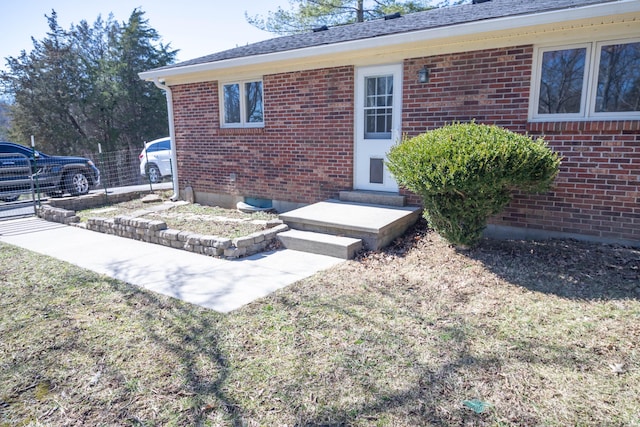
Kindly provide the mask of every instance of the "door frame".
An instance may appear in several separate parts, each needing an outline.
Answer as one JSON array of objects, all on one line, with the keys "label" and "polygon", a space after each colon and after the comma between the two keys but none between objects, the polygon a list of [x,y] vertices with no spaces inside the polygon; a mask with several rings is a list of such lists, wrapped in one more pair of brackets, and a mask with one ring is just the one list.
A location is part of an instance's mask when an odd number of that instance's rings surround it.
[{"label": "door frame", "polygon": [[[353,183],[354,189],[375,191],[394,192],[400,191],[398,185],[389,172],[385,164],[383,168],[383,184],[369,183],[369,169],[368,164],[370,158],[382,158],[385,162],[387,151],[401,138],[402,119],[403,63],[398,63],[382,65],[357,67],[355,71],[354,138],[354,157],[353,161],[354,169]],[[393,75],[392,130],[390,139],[364,139],[364,121],[365,91],[365,77]]]}]

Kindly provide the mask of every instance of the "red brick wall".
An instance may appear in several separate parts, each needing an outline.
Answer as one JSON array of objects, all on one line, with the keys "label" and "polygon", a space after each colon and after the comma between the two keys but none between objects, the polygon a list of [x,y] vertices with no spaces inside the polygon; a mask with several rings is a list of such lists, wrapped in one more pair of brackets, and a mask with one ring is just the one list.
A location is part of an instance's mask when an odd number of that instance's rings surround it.
[{"label": "red brick wall", "polygon": [[[498,124],[517,132],[544,135],[550,146],[565,158],[554,191],[543,195],[518,195],[507,209],[492,220],[494,224],[640,241],[640,121],[608,121],[528,123],[528,110],[533,46],[518,47],[409,59],[404,62],[403,115],[403,133],[412,136],[454,121]],[[184,85],[173,87],[180,187],[191,185],[196,191],[268,198],[309,204],[333,196],[340,190],[352,188],[353,177],[354,67],[335,68],[264,76],[265,127],[260,129],[219,129],[218,82]],[[417,83],[417,73],[425,64],[432,74],[428,84]],[[414,204],[420,203],[419,197],[405,192]],[[229,178],[232,173],[238,174],[235,183]]]},{"label": "red brick wall", "polygon": [[[640,121],[603,121],[528,123],[528,111],[533,47],[525,46],[405,60],[403,130],[407,135],[412,136],[454,121],[464,122],[475,119],[479,123],[496,124],[517,132],[528,133],[533,136],[544,136],[551,148],[564,157],[554,191],[543,195],[517,195],[507,209],[492,220],[494,224],[559,232],[586,234],[602,238],[640,240]],[[417,73],[425,64],[431,71],[430,83],[424,84],[417,83]],[[410,198],[414,203],[420,200],[414,195]]]},{"label": "red brick wall", "polygon": [[571,233],[588,234],[604,238],[613,238],[640,241],[640,121],[594,121],[590,122],[530,123],[527,129],[532,136],[544,136],[551,147],[563,156],[562,167],[552,194],[537,196],[517,195],[509,207],[495,222],[509,225],[522,224],[527,227],[542,228],[546,230]]},{"label": "red brick wall", "polygon": [[[404,85],[403,132],[409,135],[416,135],[455,121],[466,122],[474,119],[478,122],[489,122],[515,130],[525,130],[527,119],[529,91],[532,62],[532,46],[514,48],[486,50],[416,59],[406,60],[404,68]],[[430,71],[430,81],[425,84],[417,82],[417,73],[425,65]]]},{"label": "red brick wall", "polygon": [[[218,104],[218,82],[172,86],[180,187],[191,186],[197,192],[266,198],[301,203],[309,203],[336,196],[338,191],[353,188],[353,139],[354,67],[334,68],[263,76],[265,127],[257,129],[221,129]],[[230,179],[231,174],[236,174],[236,181]]]}]

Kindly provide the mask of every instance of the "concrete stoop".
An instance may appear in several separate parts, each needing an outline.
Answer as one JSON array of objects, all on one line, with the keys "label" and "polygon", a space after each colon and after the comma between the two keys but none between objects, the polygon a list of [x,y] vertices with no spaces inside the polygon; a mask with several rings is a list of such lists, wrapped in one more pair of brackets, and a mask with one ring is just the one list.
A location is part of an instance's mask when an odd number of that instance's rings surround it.
[{"label": "concrete stoop", "polygon": [[345,259],[352,259],[355,255],[362,247],[362,240],[358,239],[313,232],[289,229],[291,230],[277,234],[280,241],[286,248],[298,251],[330,256]]},{"label": "concrete stoop", "polygon": [[[290,227],[290,231],[278,235],[279,239],[286,248],[349,259],[361,248],[377,250],[386,246],[403,233],[418,220],[421,209],[417,207],[397,205],[399,201],[397,194],[390,194],[387,200],[396,205],[387,205],[339,200],[328,200],[303,207],[280,215],[280,219]],[[374,200],[378,202],[385,200],[386,193],[364,192],[342,192],[349,194],[344,197],[348,200]]]},{"label": "concrete stoop", "polygon": [[406,197],[396,193],[392,193],[373,191],[340,191],[339,196],[340,201],[389,206],[401,207],[406,206]]}]

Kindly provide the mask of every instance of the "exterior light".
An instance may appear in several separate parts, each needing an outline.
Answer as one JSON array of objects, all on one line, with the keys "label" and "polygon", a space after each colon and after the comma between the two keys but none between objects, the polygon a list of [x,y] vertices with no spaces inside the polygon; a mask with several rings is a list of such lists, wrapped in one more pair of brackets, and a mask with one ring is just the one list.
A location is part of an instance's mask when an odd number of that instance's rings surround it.
[{"label": "exterior light", "polygon": [[418,72],[418,81],[421,83],[428,83],[430,75],[429,71],[426,66],[423,66]]}]

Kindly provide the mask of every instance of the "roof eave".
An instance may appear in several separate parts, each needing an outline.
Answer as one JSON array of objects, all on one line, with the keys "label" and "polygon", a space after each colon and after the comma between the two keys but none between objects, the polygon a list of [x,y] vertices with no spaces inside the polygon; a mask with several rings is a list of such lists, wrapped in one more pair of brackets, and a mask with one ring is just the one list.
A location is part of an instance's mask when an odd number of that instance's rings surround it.
[{"label": "roof eave", "polygon": [[484,33],[517,29],[525,26],[529,27],[554,24],[586,19],[640,12],[640,0],[624,0],[619,2],[590,5],[568,9],[564,9],[532,14],[518,15],[472,22],[442,27],[438,27],[370,38],[271,53],[172,68],[146,71],[139,73],[140,78],[149,81],[156,79],[162,80],[191,74],[208,73],[233,68],[252,67],[281,61],[302,60],[318,56],[345,53],[363,50],[374,47],[402,45],[408,43],[423,42],[454,37],[467,37]]}]

